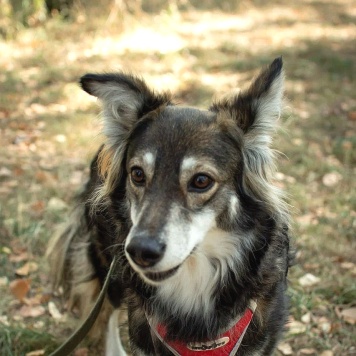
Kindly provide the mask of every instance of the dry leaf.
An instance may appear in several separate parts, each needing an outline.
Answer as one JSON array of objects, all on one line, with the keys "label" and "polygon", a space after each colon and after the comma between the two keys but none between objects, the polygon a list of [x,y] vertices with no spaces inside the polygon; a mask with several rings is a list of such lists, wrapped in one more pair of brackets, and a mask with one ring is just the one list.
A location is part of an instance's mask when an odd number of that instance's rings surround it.
[{"label": "dry leaf", "polygon": [[317,355],[317,351],[315,349],[311,348],[304,348],[299,351],[299,355]]},{"label": "dry leaf", "polygon": [[81,348],[77,349],[74,353],[74,356],[88,356],[89,352],[88,348]]},{"label": "dry leaf", "polygon": [[308,273],[298,279],[300,285],[304,287],[310,287],[315,285],[319,283],[320,282],[320,278],[310,273]]},{"label": "dry leaf", "polygon": [[54,211],[59,211],[66,210],[68,206],[64,201],[58,198],[54,197],[52,197],[49,201],[47,206],[49,210]]},{"label": "dry leaf", "polygon": [[322,179],[323,184],[328,187],[332,187],[336,185],[342,180],[342,176],[340,173],[336,172],[332,172],[324,175]]},{"label": "dry leaf", "polygon": [[1,167],[0,170],[0,178],[7,178],[12,176],[12,172],[7,168],[5,167]]},{"label": "dry leaf", "polygon": [[319,355],[322,356],[332,356],[335,354],[330,350],[326,350],[324,351]]},{"label": "dry leaf", "polygon": [[43,329],[45,325],[45,322],[41,320],[36,321],[34,324],[33,322],[33,327],[36,329]]},{"label": "dry leaf", "polygon": [[341,262],[340,265],[341,268],[346,269],[351,269],[355,268],[355,264],[351,262]]},{"label": "dry leaf", "polygon": [[0,315],[0,324],[2,324],[6,326],[10,326],[9,322],[8,321],[8,316],[6,316]]},{"label": "dry leaf", "polygon": [[59,134],[55,136],[55,140],[59,143],[65,143],[67,140],[66,136],[62,134]]},{"label": "dry leaf", "polygon": [[331,324],[330,319],[329,321],[326,317],[322,317],[317,320],[318,326],[318,328],[322,330],[323,332],[328,333],[331,331]]},{"label": "dry leaf", "polygon": [[283,355],[293,355],[293,351],[291,345],[288,343],[282,343],[278,345],[277,348]]},{"label": "dry leaf", "polygon": [[301,321],[305,324],[310,324],[311,320],[311,313],[309,312],[305,314],[301,317]]},{"label": "dry leaf", "polygon": [[38,350],[32,351],[28,353],[26,353],[26,356],[38,356],[45,355],[45,350],[41,349],[42,350]]},{"label": "dry leaf", "polygon": [[349,120],[354,121],[356,121],[356,111],[350,111],[348,114],[348,116]]},{"label": "dry leaf", "polygon": [[0,277],[0,287],[7,286],[8,284],[8,279],[5,275],[5,277]]},{"label": "dry leaf", "polygon": [[42,303],[42,295],[40,294],[38,294],[33,297],[29,298],[25,298],[23,299],[23,303],[30,306],[38,305]]},{"label": "dry leaf", "polygon": [[354,325],[356,322],[356,308],[354,307],[355,308],[350,308],[342,310],[341,312],[341,316],[344,320],[345,321],[350,324]]},{"label": "dry leaf", "polygon": [[41,200],[40,200],[31,204],[30,209],[31,207],[31,212],[35,214],[33,215],[39,215],[43,213],[45,208],[45,202]]},{"label": "dry leaf", "polygon": [[46,303],[51,299],[52,295],[51,293],[46,292],[42,294],[41,297],[41,303]]},{"label": "dry leaf", "polygon": [[16,274],[22,276],[27,276],[29,273],[34,272],[38,270],[38,264],[34,262],[27,262],[21,267],[16,270]]},{"label": "dry leaf", "polygon": [[9,260],[11,262],[17,263],[18,262],[22,262],[29,259],[29,255],[27,251],[25,251],[18,254],[14,254],[10,255]]},{"label": "dry leaf", "polygon": [[12,281],[9,286],[11,292],[18,300],[22,301],[27,294],[30,289],[30,280],[28,279],[17,279],[13,281]]},{"label": "dry leaf", "polygon": [[301,334],[305,332],[306,332],[307,328],[304,324],[298,321],[291,321],[288,325],[289,331],[288,329],[288,334],[293,335]]},{"label": "dry leaf", "polygon": [[10,253],[11,255],[11,249],[5,246],[3,246],[1,251],[4,253],[9,255]]},{"label": "dry leaf", "polygon": [[54,302],[50,301],[48,304],[48,309],[50,314],[54,319],[58,320],[62,319],[63,316],[59,311]]},{"label": "dry leaf", "polygon": [[25,318],[30,317],[37,317],[42,315],[45,314],[46,311],[44,307],[40,305],[36,306],[30,306],[24,305],[20,308],[19,313],[20,315]]}]

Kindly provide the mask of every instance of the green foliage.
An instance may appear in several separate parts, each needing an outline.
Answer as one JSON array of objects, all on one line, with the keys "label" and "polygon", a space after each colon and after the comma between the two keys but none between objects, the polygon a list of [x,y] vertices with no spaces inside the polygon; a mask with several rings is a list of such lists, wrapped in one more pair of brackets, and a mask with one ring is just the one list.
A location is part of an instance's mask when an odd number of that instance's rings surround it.
[{"label": "green foliage", "polygon": [[9,0],[11,8],[12,16],[14,21],[26,26],[32,23],[44,13],[45,7],[45,0]]},{"label": "green foliage", "polygon": [[4,326],[0,323],[0,349],[2,355],[11,356],[20,356],[24,355],[29,352],[37,350],[44,350],[46,355],[54,351],[58,345],[54,340],[53,336],[45,332],[41,332],[25,328],[16,327]]}]

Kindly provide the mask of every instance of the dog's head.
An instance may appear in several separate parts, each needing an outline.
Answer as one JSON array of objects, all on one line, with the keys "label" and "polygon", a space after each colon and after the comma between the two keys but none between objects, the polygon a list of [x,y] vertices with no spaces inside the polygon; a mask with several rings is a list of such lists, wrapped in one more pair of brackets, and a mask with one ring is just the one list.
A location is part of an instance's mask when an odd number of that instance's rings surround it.
[{"label": "dog's head", "polygon": [[130,263],[147,283],[156,284],[173,277],[182,264],[191,263],[198,254],[213,259],[219,259],[220,254],[232,254],[235,247],[233,239],[224,239],[219,235],[252,229],[251,221],[246,218],[246,209],[251,213],[251,199],[262,202],[272,215],[282,209],[278,194],[269,183],[269,173],[273,166],[273,152],[270,148],[271,137],[281,110],[283,90],[282,59],[277,57],[272,64],[260,73],[247,90],[214,103],[208,111],[173,105],[169,94],[156,94],[139,78],[125,74],[85,75],[81,80],[82,89],[102,100],[103,106],[103,132],[106,137],[105,147],[100,160],[104,183],[99,192],[100,197],[110,197],[120,181],[126,178],[126,194],[132,226],[125,243],[125,252]]}]

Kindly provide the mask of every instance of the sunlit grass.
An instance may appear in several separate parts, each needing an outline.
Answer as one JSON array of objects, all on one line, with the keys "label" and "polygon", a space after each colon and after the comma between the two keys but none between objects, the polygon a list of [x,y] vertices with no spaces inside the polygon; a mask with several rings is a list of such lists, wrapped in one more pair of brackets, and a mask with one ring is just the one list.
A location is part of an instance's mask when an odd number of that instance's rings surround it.
[{"label": "sunlit grass", "polygon": [[[281,131],[275,145],[284,155],[279,160],[279,167],[285,178],[279,182],[288,193],[295,218],[293,244],[299,249],[297,263],[290,271],[291,314],[298,322],[308,311],[315,317],[304,333],[287,339],[295,352],[303,348],[315,348],[317,354],[324,350],[333,350],[335,355],[353,352],[353,326],[344,322],[336,313],[336,308],[355,306],[355,263],[356,192],[354,181],[356,157],[355,111],[356,103],[354,96],[355,66],[354,26],[351,20],[352,4],[350,0],[340,0],[333,3],[303,1],[294,3],[243,1],[233,9],[225,4],[219,9],[210,1],[185,11],[164,7],[155,13],[128,14],[121,24],[108,20],[110,8],[80,8],[72,21],[66,22],[58,18],[51,19],[42,26],[21,30],[17,37],[0,42],[1,89],[0,102],[0,155],[2,159],[0,167],[10,169],[0,179],[1,208],[0,213],[0,247],[8,247],[13,252],[12,242],[16,241],[32,252],[42,268],[34,277],[34,290],[46,282],[44,253],[47,242],[60,222],[65,220],[74,194],[85,180],[89,160],[100,143],[99,105],[77,85],[80,76],[86,73],[125,70],[140,74],[155,88],[174,92],[178,102],[207,107],[213,96],[219,96],[229,90],[244,87],[258,69],[278,56],[283,55],[286,73],[286,113],[280,121],[286,132]],[[0,343],[9,355],[23,354],[29,350],[25,341],[39,336],[30,330],[32,320],[26,319],[15,325],[15,309],[8,310],[7,305],[13,298],[2,285],[5,296],[0,303],[0,315],[7,315],[11,326],[0,330]],[[6,253],[0,253],[1,277],[15,278],[14,270],[22,263],[10,263]],[[318,285],[308,288],[300,286],[298,279],[306,273],[313,273],[322,280]],[[321,333],[317,321],[322,317],[327,318],[334,327],[329,333]],[[336,172],[341,177],[333,186],[326,186],[323,180],[325,175]],[[67,205],[61,209],[50,208],[49,202],[54,196]],[[63,339],[65,327],[61,325],[50,330],[59,339]],[[42,316],[48,326],[54,323],[51,316]],[[47,341],[45,336],[35,347],[43,348]],[[20,334],[25,342],[13,344]]]}]

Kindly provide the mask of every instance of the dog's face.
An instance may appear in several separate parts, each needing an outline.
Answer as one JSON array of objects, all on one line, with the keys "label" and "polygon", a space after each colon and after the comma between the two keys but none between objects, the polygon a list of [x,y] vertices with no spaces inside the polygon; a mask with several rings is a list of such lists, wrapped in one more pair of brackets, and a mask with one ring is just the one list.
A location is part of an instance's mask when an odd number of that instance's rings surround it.
[{"label": "dog's face", "polygon": [[[215,104],[208,111],[172,105],[168,95],[157,95],[148,89],[144,82],[134,77],[122,74],[112,75],[88,75],[83,77],[81,83],[85,91],[100,98],[104,104],[104,133],[107,139],[102,168],[105,179],[101,194],[109,197],[122,175],[126,178],[126,194],[132,226],[125,243],[125,252],[130,263],[147,283],[159,284],[175,276],[180,267],[200,255],[210,259],[219,259],[219,238],[214,232],[218,230],[232,236],[244,214],[240,191],[245,191],[261,200],[267,193],[262,191],[268,184],[268,171],[273,154],[269,147],[271,134],[280,111],[283,78],[281,59],[277,59],[264,71],[260,74],[247,91]],[[230,249],[226,244],[221,249]]]},{"label": "dog's face", "polygon": [[150,281],[160,281],[174,274],[181,264],[185,262],[203,240],[208,232],[217,226],[217,218],[223,213],[237,208],[235,179],[241,158],[240,146],[226,127],[220,127],[216,113],[195,109],[167,106],[153,116],[147,115],[137,130],[133,132],[128,148],[126,167],[128,177],[127,182],[127,196],[130,202],[130,212],[133,226],[126,240],[126,250],[128,258],[134,268]]}]

